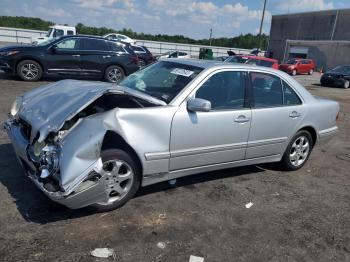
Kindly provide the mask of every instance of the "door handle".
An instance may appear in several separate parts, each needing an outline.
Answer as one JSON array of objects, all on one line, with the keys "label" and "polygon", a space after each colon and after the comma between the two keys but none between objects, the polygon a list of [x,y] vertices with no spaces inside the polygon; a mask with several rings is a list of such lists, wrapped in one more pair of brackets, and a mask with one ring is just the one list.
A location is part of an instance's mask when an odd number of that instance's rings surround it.
[{"label": "door handle", "polygon": [[241,123],[245,123],[250,121],[250,118],[243,115],[241,115],[236,118],[234,118],[234,122]]},{"label": "door handle", "polygon": [[103,58],[103,59],[112,57],[109,55],[105,55],[101,57]]},{"label": "door handle", "polygon": [[74,55],[71,56],[75,57],[80,57],[80,55],[78,54]]},{"label": "door handle", "polygon": [[296,111],[294,111],[290,113],[289,116],[289,117],[293,118],[297,118],[301,116],[302,114]]}]

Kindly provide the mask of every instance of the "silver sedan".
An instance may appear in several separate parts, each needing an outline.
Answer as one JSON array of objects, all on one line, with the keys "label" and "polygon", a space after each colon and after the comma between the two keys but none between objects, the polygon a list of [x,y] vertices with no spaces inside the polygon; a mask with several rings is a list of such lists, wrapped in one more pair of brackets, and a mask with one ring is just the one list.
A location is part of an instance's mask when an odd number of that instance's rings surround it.
[{"label": "silver sedan", "polygon": [[302,167],[308,159],[314,146],[331,138],[337,131],[336,121],[339,111],[338,102],[312,96],[308,91],[291,77],[283,72],[266,68],[206,61],[169,59],[161,61],[131,75],[118,85],[104,83],[68,80],[60,81],[28,92],[16,99],[5,126],[19,160],[29,178],[51,199],[71,208],[79,208],[91,205],[101,212],[120,207],[132,197],[140,187],[184,176],[220,169],[271,162],[280,162],[286,170],[296,170]]}]

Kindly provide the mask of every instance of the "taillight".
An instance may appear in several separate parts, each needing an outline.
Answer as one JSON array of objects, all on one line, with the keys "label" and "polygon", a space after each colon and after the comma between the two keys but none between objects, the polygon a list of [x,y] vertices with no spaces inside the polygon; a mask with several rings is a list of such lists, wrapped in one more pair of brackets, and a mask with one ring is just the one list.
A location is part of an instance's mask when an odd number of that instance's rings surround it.
[{"label": "taillight", "polygon": [[134,55],[136,56],[132,56],[131,59],[133,63],[138,64],[139,63],[139,59],[138,56]]},{"label": "taillight", "polygon": [[340,113],[339,111],[336,117],[336,121],[339,121],[340,119]]}]

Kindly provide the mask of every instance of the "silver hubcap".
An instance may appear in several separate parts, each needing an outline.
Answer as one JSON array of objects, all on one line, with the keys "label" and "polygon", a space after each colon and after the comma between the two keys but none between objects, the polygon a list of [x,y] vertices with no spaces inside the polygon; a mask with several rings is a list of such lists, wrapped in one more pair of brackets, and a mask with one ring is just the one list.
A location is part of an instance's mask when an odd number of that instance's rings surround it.
[{"label": "silver hubcap", "polygon": [[118,82],[122,80],[123,76],[122,72],[117,68],[115,68],[111,70],[108,73],[108,77],[109,81],[117,83]]},{"label": "silver hubcap", "polygon": [[311,76],[313,74],[313,70],[311,69],[309,73],[310,73]]},{"label": "silver hubcap", "polygon": [[139,66],[142,68],[146,66],[146,62],[142,60],[139,60]]},{"label": "silver hubcap", "polygon": [[28,64],[24,64],[21,68],[21,73],[23,76],[25,78],[29,80],[35,79],[38,75],[39,74],[39,70],[37,66],[35,64],[29,63]]},{"label": "silver hubcap", "polygon": [[125,197],[130,190],[134,179],[134,173],[132,169],[128,163],[122,160],[110,160],[103,163],[103,168],[101,173],[105,186],[105,193],[108,201],[98,204],[107,205],[113,203],[120,200]]},{"label": "silver hubcap", "polygon": [[291,163],[295,166],[299,166],[303,164],[307,158],[309,153],[310,148],[310,144],[308,138],[304,136],[301,136],[297,138],[292,145],[290,153],[290,159]]},{"label": "silver hubcap", "polygon": [[344,88],[349,88],[350,82],[349,81],[345,81],[344,84]]},{"label": "silver hubcap", "polygon": [[297,75],[296,74],[296,70],[293,70],[292,73],[293,76]]}]

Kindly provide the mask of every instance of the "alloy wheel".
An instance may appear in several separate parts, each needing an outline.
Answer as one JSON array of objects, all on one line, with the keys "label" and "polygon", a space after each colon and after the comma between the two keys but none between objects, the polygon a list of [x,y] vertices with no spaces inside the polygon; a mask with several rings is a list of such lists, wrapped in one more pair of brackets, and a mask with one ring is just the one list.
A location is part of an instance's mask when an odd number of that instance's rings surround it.
[{"label": "alloy wheel", "polygon": [[30,63],[25,63],[27,64],[23,64],[21,68],[21,73],[25,79],[29,80],[33,80],[34,79],[38,76],[39,72],[39,68],[34,64]]},{"label": "alloy wheel", "polygon": [[303,164],[306,160],[309,154],[310,150],[310,143],[309,139],[305,136],[300,136],[296,138],[291,147],[289,159],[290,159],[291,164],[297,167]]},{"label": "alloy wheel", "polygon": [[111,69],[108,73],[108,78],[110,81],[111,82],[117,83],[122,80],[123,76],[122,72],[118,68],[115,68]]},{"label": "alloy wheel", "polygon": [[103,205],[108,205],[122,199],[127,195],[131,188],[133,183],[134,177],[134,172],[130,165],[126,162],[122,160],[110,160],[104,162],[101,174],[105,187],[105,193],[107,197],[107,201],[102,203],[97,203]]}]

